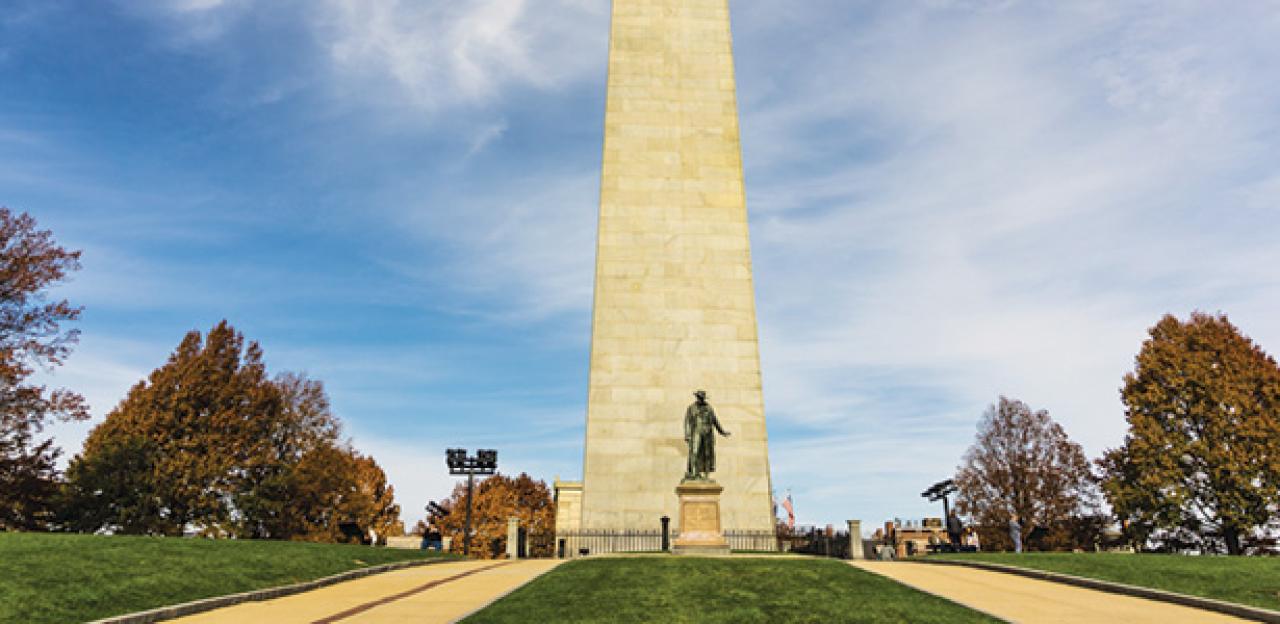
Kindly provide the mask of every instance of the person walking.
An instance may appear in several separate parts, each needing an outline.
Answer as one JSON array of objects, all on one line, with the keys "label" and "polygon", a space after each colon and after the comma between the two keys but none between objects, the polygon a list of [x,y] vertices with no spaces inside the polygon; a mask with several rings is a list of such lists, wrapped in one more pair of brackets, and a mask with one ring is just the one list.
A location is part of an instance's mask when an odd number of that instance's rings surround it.
[{"label": "person walking", "polygon": [[1022,538],[1022,528],[1019,517],[1016,513],[1011,515],[1009,522],[1009,534],[1014,546],[1015,553],[1021,553],[1023,549]]}]

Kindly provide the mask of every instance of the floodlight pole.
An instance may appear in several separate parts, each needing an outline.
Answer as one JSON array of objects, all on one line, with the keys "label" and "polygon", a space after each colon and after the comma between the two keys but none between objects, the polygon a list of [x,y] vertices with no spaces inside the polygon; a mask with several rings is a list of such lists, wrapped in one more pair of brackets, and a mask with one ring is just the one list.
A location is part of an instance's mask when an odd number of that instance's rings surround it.
[{"label": "floodlight pole", "polygon": [[467,509],[465,522],[464,543],[464,556],[469,557],[472,527],[472,499],[474,484],[474,473],[468,473],[467,498]]},{"label": "floodlight pole", "polygon": [[464,532],[464,555],[469,557],[472,528],[472,505],[475,475],[491,475],[496,472],[497,454],[495,450],[484,449],[477,451],[476,456],[468,456],[466,449],[447,449],[446,454],[446,462],[451,474],[459,476],[464,475],[468,476],[467,493],[467,509]]},{"label": "floodlight pole", "polygon": [[944,512],[943,521],[945,526],[950,513],[948,496],[958,490],[953,479],[948,479],[943,481],[936,483],[920,495],[927,498],[931,501],[935,502],[940,499],[943,503],[944,507]]}]

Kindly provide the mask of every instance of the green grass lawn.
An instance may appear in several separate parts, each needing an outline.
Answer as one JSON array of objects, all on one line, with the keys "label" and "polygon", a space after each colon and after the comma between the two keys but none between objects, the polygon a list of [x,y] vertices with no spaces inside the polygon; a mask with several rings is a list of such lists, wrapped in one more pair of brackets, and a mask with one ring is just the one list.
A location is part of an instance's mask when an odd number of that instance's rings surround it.
[{"label": "green grass lawn", "polygon": [[433,556],[427,552],[357,546],[260,541],[240,541],[0,532],[0,622],[43,623],[79,622],[199,599],[310,580],[357,568]]},{"label": "green grass lawn", "polygon": [[1280,610],[1280,559],[1259,557],[1202,557],[1148,554],[1074,553],[979,553],[958,555],[941,555],[941,557],[973,560],[1017,566],[1123,583],[1272,609]]},{"label": "green grass lawn", "polygon": [[838,623],[843,622],[876,623],[902,622],[941,623],[992,622],[988,617],[834,560],[764,558],[711,559],[664,557],[587,559],[567,563],[465,620],[466,624],[549,622],[773,623],[778,622]]}]

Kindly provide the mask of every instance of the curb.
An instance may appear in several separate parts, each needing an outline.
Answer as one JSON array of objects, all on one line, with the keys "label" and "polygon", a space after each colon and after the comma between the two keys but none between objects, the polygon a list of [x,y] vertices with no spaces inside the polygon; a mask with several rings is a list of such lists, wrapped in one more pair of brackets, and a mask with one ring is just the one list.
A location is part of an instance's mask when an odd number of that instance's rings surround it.
[{"label": "curb", "polygon": [[391,563],[353,570],[305,582],[209,598],[132,613],[109,617],[93,621],[87,624],[150,624],[244,603],[268,600],[292,595],[359,578],[402,569],[457,561],[461,560],[441,558]]},{"label": "curb", "polygon": [[1245,619],[1276,624],[1280,624],[1280,612],[1267,609],[1155,589],[1053,572],[993,563],[974,561],[924,558],[910,560],[909,563],[959,566],[1011,574],[1117,594],[1169,603],[1216,612]]}]

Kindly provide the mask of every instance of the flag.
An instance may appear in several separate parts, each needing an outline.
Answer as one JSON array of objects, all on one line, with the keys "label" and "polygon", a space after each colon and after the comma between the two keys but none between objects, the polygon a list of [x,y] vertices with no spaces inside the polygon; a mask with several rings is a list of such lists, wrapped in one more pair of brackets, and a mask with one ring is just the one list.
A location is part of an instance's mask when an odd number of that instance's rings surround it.
[{"label": "flag", "polygon": [[787,525],[789,529],[793,529],[795,525],[795,514],[791,495],[789,491],[788,494],[782,505],[787,512],[788,519],[787,520]]}]

